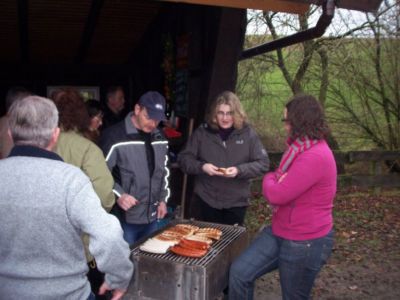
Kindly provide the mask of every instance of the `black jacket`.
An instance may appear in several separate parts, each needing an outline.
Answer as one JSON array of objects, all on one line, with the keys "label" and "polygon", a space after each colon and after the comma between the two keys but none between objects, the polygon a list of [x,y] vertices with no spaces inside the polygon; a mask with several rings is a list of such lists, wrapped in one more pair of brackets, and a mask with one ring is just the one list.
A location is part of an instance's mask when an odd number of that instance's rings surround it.
[{"label": "black jacket", "polygon": [[[249,179],[265,174],[268,170],[269,166],[269,159],[267,153],[255,131],[248,125],[244,125],[243,129],[236,129],[231,133],[226,141],[222,140],[217,132],[211,129],[207,124],[203,124],[193,133],[182,152],[178,155],[178,162],[183,172],[194,175],[196,175],[194,192],[204,201],[212,207],[219,209],[248,206],[250,194],[250,184]],[[228,178],[217,176],[210,176],[203,172],[202,167],[206,163],[211,163],[218,167],[237,167],[239,172],[235,178]]]}]

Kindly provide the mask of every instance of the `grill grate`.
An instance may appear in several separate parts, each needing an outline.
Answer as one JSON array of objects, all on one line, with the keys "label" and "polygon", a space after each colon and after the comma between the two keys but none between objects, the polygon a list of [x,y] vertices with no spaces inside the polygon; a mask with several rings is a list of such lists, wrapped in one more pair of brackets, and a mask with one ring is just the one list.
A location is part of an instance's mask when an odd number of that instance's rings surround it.
[{"label": "grill grate", "polygon": [[[196,221],[179,220],[175,220],[170,223],[170,226],[162,229],[164,230],[177,224],[189,224],[194,225],[200,227],[209,227],[216,228],[222,231],[222,235],[220,240],[216,241],[212,244],[211,248],[206,255],[200,258],[193,258],[180,256],[175,254],[171,252],[167,252],[166,254],[154,254],[142,251],[139,249],[139,245],[132,249],[132,254],[155,258],[156,259],[166,260],[177,263],[180,263],[192,266],[206,266],[237,238],[243,234],[247,230],[243,227],[226,225],[211,223]],[[154,234],[155,236],[158,232]]]}]

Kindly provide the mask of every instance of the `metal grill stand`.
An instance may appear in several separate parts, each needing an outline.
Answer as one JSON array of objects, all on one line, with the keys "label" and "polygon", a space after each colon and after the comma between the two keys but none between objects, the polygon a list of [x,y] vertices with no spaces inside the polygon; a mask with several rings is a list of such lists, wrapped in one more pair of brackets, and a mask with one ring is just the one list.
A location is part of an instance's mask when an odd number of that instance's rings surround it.
[{"label": "metal grill stand", "polygon": [[165,254],[153,254],[140,251],[139,248],[140,244],[134,247],[131,254],[131,258],[135,266],[135,273],[124,299],[191,299],[195,300],[200,299],[213,299],[217,298],[228,284],[228,273],[230,265],[234,258],[239,255],[247,243],[246,230],[244,227],[194,221],[180,220],[171,222],[171,226],[180,223],[192,224],[201,227],[211,227],[220,229],[222,233],[221,239],[213,243],[211,248],[207,254],[201,258],[190,258],[179,256],[169,252]]}]

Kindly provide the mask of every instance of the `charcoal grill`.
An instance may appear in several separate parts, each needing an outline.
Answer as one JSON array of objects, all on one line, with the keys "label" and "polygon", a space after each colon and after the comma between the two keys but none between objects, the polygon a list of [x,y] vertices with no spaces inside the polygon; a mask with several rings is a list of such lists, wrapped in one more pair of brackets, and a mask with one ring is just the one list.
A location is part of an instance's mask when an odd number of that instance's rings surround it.
[{"label": "charcoal grill", "polygon": [[211,248],[207,254],[201,258],[189,258],[176,255],[170,252],[163,254],[153,254],[144,252],[139,249],[140,243],[134,246],[132,250],[131,257],[135,267],[135,272],[127,293],[123,299],[189,299],[193,300],[202,299],[214,299],[220,296],[225,287],[228,285],[228,273],[230,265],[234,258],[239,255],[246,245],[247,241],[246,228],[239,226],[223,225],[219,224],[195,221],[183,220],[174,220],[167,226],[170,227],[178,224],[190,224],[202,227],[211,227],[220,229],[222,233],[221,239],[213,243]]}]

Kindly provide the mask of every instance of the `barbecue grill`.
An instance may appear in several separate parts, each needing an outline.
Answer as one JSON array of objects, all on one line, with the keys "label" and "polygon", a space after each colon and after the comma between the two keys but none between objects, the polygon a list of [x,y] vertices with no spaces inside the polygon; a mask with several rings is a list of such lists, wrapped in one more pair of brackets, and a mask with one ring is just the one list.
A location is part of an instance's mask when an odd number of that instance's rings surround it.
[{"label": "barbecue grill", "polygon": [[195,221],[183,220],[174,220],[165,228],[153,234],[153,236],[164,230],[177,224],[190,224],[202,227],[207,227],[218,228],[223,232],[220,240],[213,243],[211,248],[207,254],[200,258],[191,258],[176,255],[170,252],[163,254],[155,254],[144,252],[139,249],[140,243],[134,246],[132,250],[131,257],[135,267],[135,273],[124,299],[189,299],[193,300],[202,299],[213,299],[217,298],[228,284],[228,273],[230,265],[234,258],[239,255],[247,244],[246,228],[239,226],[223,225],[219,224]]}]

